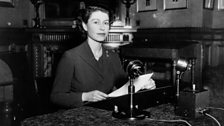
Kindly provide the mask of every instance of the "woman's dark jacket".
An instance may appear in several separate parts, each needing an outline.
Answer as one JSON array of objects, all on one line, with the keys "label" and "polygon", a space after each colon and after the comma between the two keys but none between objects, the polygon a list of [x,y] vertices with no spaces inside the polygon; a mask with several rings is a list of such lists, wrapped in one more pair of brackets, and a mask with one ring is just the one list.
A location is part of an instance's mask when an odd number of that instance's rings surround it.
[{"label": "woman's dark jacket", "polygon": [[122,67],[119,56],[116,52],[103,48],[103,54],[98,61],[95,59],[93,54],[87,42],[85,41],[80,45],[65,52],[62,57],[58,65],[53,87],[51,94],[51,98],[52,102],[64,107],[77,107],[83,105],[82,98],[82,92],[86,92],[90,91],[97,90],[101,91],[105,93],[110,93],[115,85],[118,87],[123,85],[127,80],[127,76]]}]

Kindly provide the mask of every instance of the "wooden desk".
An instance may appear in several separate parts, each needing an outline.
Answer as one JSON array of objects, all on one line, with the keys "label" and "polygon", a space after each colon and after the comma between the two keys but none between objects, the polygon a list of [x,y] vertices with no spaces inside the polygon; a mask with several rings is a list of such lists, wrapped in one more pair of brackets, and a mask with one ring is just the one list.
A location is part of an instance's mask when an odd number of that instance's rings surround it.
[{"label": "wooden desk", "polygon": [[[183,119],[185,118],[178,116],[177,117],[174,113],[174,106],[170,104],[164,104],[158,106],[149,108],[147,109],[151,114],[151,115],[150,119],[138,120],[133,121],[123,120],[118,119],[113,117],[111,111],[104,110],[85,106],[83,107],[73,109],[65,110],[61,110],[57,112],[38,116],[28,118],[22,121],[21,125],[24,126],[96,126],[94,125],[101,126],[154,126],[187,126],[187,124],[183,122],[162,122],[149,120],[152,119],[170,120],[173,119]],[[203,116],[196,119],[185,119],[186,120],[193,126],[217,126],[217,124],[210,118],[206,116]],[[213,110],[209,112],[209,113],[219,120],[221,124],[224,124],[224,120],[222,119],[224,114],[224,112],[215,110]]]}]

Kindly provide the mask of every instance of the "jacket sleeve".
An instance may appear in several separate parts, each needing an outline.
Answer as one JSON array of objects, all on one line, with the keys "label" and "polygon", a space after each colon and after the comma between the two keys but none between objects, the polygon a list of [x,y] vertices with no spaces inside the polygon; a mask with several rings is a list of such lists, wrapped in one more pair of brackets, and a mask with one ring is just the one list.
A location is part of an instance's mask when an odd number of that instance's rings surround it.
[{"label": "jacket sleeve", "polygon": [[81,106],[83,103],[81,98],[82,96],[82,92],[72,92],[71,89],[71,83],[73,75],[74,69],[75,69],[74,66],[72,55],[71,57],[69,53],[64,53],[57,67],[56,75],[55,78],[51,94],[51,101],[56,104],[63,107],[69,108]]}]

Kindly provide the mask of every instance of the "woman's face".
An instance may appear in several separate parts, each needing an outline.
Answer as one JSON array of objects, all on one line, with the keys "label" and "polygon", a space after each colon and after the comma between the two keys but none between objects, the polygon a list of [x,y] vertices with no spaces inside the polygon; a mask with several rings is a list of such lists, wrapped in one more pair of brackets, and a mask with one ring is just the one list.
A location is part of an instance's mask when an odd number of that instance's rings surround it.
[{"label": "woman's face", "polygon": [[88,37],[89,38],[96,41],[104,41],[108,34],[109,30],[109,15],[107,13],[100,11],[96,11],[92,13],[87,23],[88,24],[83,23],[83,28],[87,31]]}]

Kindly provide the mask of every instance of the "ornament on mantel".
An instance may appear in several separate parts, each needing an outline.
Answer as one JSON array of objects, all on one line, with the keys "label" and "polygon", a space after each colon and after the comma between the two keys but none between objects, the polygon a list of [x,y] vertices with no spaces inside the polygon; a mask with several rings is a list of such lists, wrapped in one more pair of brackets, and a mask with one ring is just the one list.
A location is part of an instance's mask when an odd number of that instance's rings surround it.
[{"label": "ornament on mantel", "polygon": [[43,0],[30,0],[33,5],[35,9],[36,16],[37,17],[33,18],[34,22],[35,23],[33,27],[36,28],[40,28],[40,22],[39,9],[40,5],[44,3]]},{"label": "ornament on mantel", "polygon": [[131,27],[130,24],[130,17],[129,15],[130,11],[129,13],[130,7],[130,6],[136,2],[136,0],[121,0],[122,3],[125,4],[126,10],[125,25],[127,27]]}]

